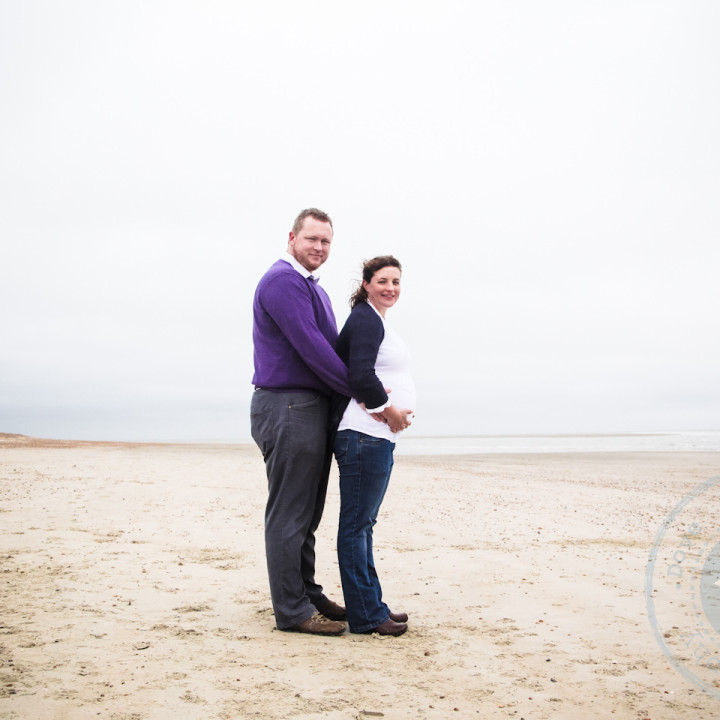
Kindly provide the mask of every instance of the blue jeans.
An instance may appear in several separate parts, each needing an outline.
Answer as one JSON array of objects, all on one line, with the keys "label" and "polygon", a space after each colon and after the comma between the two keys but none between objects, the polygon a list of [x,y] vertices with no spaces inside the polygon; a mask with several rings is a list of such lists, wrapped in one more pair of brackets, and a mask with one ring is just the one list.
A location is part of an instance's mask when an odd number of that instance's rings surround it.
[{"label": "blue jeans", "polygon": [[393,464],[394,443],[385,439],[373,437],[353,430],[338,431],[334,444],[334,450],[340,472],[340,517],[337,542],[338,558],[349,627],[352,632],[365,632],[378,626],[388,619],[390,610],[382,600],[382,592],[373,559],[373,528],[376,523],[378,512],[386,492]]}]

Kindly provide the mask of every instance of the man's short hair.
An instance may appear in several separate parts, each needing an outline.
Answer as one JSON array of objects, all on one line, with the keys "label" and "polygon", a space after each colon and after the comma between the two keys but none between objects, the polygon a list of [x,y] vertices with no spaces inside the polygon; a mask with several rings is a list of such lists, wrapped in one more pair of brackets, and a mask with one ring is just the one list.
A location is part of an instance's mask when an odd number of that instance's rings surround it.
[{"label": "man's short hair", "polygon": [[328,214],[316,208],[309,208],[300,212],[293,224],[292,229],[293,234],[297,236],[302,229],[304,221],[307,217],[311,217],[318,221],[329,223],[332,229],[332,221]]}]

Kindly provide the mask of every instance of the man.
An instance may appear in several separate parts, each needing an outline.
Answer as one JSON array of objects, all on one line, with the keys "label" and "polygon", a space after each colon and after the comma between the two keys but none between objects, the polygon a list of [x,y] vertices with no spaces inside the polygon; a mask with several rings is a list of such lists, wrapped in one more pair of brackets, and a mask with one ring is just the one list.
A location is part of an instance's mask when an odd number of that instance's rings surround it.
[{"label": "man", "polygon": [[[345,609],[322,594],[322,588],[314,579],[315,553],[315,533],[321,518],[325,502],[332,452],[329,442],[329,405],[332,391],[351,397],[346,368],[334,351],[337,327],[330,300],[313,274],[328,259],[334,231],[330,217],[319,209],[311,208],[299,213],[289,235],[287,254],[273,264],[258,283],[253,304],[254,390],[251,406],[251,431],[265,459],[269,493],[265,516],[265,543],[271,595],[278,629],[325,635],[339,635],[345,631]],[[408,427],[407,412],[390,407],[374,409],[394,429]]]}]

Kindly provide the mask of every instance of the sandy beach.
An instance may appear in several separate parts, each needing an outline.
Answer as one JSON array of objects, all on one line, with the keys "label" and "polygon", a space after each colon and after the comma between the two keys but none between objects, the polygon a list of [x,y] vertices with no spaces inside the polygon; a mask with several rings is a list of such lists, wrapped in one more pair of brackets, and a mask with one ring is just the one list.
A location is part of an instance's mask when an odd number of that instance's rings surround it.
[{"label": "sandy beach", "polygon": [[[490,718],[717,718],[720,701],[679,674],[657,643],[649,623],[644,588],[648,554],[664,518],[687,492],[720,472],[720,453],[602,453],[398,457],[375,535],[376,558],[387,603],[410,614],[410,630],[400,638],[358,635],[324,638],[276,631],[270,606],[263,549],[264,466],[254,445],[168,445],[47,441],[0,435],[0,718],[11,720],[131,720],[251,718],[312,720]],[[332,598],[342,599],[335,550],[338,507],[337,472],[335,468],[318,541],[317,577]]]}]

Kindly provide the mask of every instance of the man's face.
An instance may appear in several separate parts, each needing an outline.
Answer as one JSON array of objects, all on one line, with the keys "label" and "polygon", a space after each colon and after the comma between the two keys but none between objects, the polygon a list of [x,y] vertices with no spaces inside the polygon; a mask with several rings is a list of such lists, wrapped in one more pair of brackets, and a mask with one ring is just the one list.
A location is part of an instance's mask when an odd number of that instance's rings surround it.
[{"label": "man's face", "polygon": [[302,228],[296,236],[292,231],[289,236],[288,251],[298,262],[310,272],[314,272],[328,259],[333,235],[333,230],[330,223],[320,221],[308,215],[304,220]]}]

